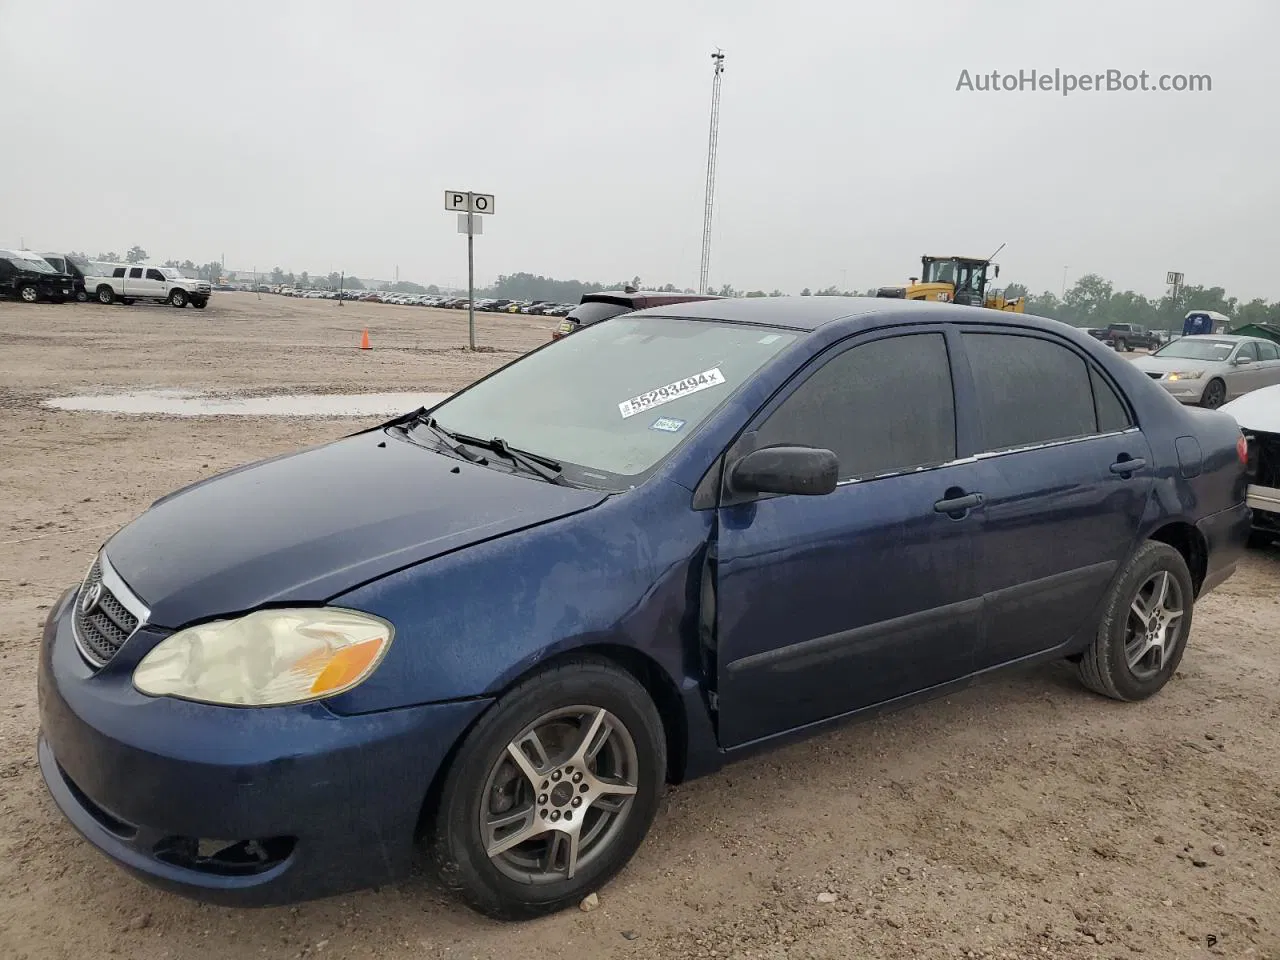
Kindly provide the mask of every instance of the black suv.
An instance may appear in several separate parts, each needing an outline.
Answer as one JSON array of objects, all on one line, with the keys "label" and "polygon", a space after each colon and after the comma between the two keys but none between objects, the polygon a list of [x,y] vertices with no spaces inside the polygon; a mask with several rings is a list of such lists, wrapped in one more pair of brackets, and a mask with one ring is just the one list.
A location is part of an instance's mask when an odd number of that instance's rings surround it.
[{"label": "black suv", "polygon": [[13,296],[27,303],[34,303],[42,299],[60,303],[75,296],[74,278],[68,274],[59,272],[37,255],[16,251],[0,250],[0,295]]},{"label": "black suv", "polygon": [[570,311],[552,333],[553,340],[562,338],[584,327],[615,316],[651,307],[719,298],[714,296],[679,293],[625,290],[585,294],[578,305]]}]

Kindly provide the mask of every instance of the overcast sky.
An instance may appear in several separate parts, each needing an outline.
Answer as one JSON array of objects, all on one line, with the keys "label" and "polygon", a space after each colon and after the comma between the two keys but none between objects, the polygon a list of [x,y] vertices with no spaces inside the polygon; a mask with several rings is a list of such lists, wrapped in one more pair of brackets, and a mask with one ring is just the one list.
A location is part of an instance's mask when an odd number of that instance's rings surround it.
[{"label": "overcast sky", "polygon": [[[1001,279],[1056,292],[1086,271],[1158,296],[1168,269],[1244,298],[1280,299],[1275,267],[1280,214],[1278,0],[920,0],[872,3],[838,0],[649,0],[645,3],[473,0],[469,3],[290,0],[203,3],[0,0],[0,244],[95,253],[142,244],[155,259],[224,260],[229,268],[354,272],[358,276],[466,283],[465,242],[442,203],[446,189],[495,193],[497,210],[476,242],[477,282],[522,269],[555,277],[697,284],[713,49],[726,50],[711,279],[743,288],[866,287],[906,280],[924,253],[987,255],[1004,242]],[[957,92],[961,74],[1072,71],[1211,75],[1212,92]]]}]

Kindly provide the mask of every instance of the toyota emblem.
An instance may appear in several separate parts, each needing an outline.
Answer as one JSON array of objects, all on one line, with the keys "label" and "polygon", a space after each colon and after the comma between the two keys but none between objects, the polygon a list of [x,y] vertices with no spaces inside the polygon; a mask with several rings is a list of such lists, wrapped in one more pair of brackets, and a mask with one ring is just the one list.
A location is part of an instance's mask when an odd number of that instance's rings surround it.
[{"label": "toyota emblem", "polygon": [[81,613],[86,616],[90,615],[98,606],[101,599],[103,589],[101,582],[96,582],[87,588],[81,600],[80,605]]}]

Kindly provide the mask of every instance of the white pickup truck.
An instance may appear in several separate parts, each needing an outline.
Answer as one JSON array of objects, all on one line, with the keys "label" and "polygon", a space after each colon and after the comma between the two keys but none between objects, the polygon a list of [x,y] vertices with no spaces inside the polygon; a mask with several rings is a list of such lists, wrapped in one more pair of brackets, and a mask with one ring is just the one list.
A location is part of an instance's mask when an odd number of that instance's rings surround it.
[{"label": "white pickup truck", "polygon": [[118,301],[127,305],[143,299],[170,303],[173,307],[182,308],[189,303],[197,309],[205,308],[211,293],[211,286],[209,282],[184,276],[176,268],[141,265],[115,266],[110,276],[96,277],[91,281],[95,284],[92,294],[100,303],[109,304]]}]

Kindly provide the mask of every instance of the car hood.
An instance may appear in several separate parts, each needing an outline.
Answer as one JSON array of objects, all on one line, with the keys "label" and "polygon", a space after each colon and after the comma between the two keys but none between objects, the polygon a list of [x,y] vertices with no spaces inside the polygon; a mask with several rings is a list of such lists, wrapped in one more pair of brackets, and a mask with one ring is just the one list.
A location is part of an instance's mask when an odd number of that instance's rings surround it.
[{"label": "car hood", "polygon": [[118,574],[150,609],[150,623],[173,629],[194,621],[239,613],[267,604],[323,602],[362,583],[450,551],[591,508],[607,498],[604,492],[556,485],[455,459],[407,441],[397,429],[376,429],[319,447],[242,467],[205,480],[162,498],[108,540],[104,551]]},{"label": "car hood", "polygon": [[1257,389],[1219,407],[1220,412],[1230,414],[1241,427],[1252,431],[1280,434],[1280,384]]},{"label": "car hood", "polygon": [[1132,361],[1136,367],[1144,372],[1154,372],[1165,373],[1176,371],[1216,370],[1225,365],[1220,361],[1209,361],[1190,359],[1148,356],[1138,358]]}]

